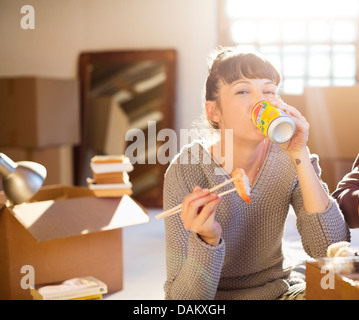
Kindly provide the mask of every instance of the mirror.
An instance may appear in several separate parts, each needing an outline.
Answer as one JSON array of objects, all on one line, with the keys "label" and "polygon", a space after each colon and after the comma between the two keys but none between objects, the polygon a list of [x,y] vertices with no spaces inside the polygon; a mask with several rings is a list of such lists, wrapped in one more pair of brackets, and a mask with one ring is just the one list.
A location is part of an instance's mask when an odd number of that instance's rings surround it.
[{"label": "mirror", "polygon": [[[164,128],[173,129],[174,125],[174,99],[176,52],[171,49],[161,50],[139,50],[100,52],[89,52],[81,54],[79,58],[79,66],[81,114],[81,142],[74,150],[74,162],[75,185],[87,186],[86,178],[91,177],[90,160],[95,155],[127,155],[133,165],[133,171],[129,172],[129,178],[132,185],[132,197],[144,206],[149,207],[162,207],[163,185],[163,177],[168,164],[162,164],[157,161],[156,156],[158,150],[165,142],[154,140],[154,135]],[[135,143],[139,143],[146,148],[133,148]],[[141,131],[141,135],[136,134]]]}]

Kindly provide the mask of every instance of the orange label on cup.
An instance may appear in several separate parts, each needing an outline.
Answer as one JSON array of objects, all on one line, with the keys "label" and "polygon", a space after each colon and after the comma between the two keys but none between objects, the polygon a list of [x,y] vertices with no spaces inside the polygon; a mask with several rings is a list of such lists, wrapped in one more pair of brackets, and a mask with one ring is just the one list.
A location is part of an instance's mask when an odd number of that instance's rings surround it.
[{"label": "orange label on cup", "polygon": [[275,119],[283,115],[282,111],[270,105],[268,101],[260,101],[253,107],[252,112],[252,120],[257,127],[261,130],[264,135],[268,136],[268,128],[271,122]]}]

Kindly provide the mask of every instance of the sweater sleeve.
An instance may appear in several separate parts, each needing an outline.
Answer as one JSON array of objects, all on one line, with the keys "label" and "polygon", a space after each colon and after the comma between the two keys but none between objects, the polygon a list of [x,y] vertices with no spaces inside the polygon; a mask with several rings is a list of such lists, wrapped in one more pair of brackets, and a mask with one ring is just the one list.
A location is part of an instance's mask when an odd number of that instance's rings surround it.
[{"label": "sweater sleeve", "polygon": [[[165,219],[166,255],[167,278],[164,286],[165,294],[165,299],[172,300],[207,300],[214,299],[219,281],[224,259],[225,246],[223,238],[218,246],[211,246],[202,241],[197,234],[191,232],[185,229],[178,213]],[[170,166],[165,175],[164,190],[164,209],[167,210],[181,203],[185,195],[191,192],[191,188],[186,181],[192,181],[191,179],[187,179],[191,172],[186,172],[187,165],[181,165],[175,164]]]},{"label": "sweater sleeve", "polygon": [[359,204],[359,155],[358,155],[353,165],[352,171],[345,176],[339,183],[336,189],[332,195],[338,202],[341,209],[344,215],[346,221],[351,228],[359,228],[359,214],[358,210]]},{"label": "sweater sleeve", "polygon": [[[302,197],[302,193],[298,182],[297,180],[292,196],[292,204],[297,216],[297,225],[298,231],[301,237],[303,247],[307,254],[314,258],[326,257],[328,246],[334,243],[342,241],[350,241],[350,233],[337,203],[331,196],[330,198],[330,202],[327,208],[324,212],[312,213],[308,213],[305,211]],[[318,158],[315,156],[311,156],[311,161],[319,179],[321,171],[318,162]],[[320,180],[327,193],[328,193],[328,187],[324,182]]]}]

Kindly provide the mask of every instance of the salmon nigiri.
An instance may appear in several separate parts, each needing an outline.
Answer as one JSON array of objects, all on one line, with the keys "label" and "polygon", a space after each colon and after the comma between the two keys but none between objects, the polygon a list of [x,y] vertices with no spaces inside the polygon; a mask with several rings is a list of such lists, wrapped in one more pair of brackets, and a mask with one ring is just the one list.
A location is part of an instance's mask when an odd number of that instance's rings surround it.
[{"label": "salmon nigiri", "polygon": [[232,173],[232,178],[239,176],[239,178],[235,180],[234,179],[234,184],[239,195],[245,202],[250,203],[250,189],[249,180],[245,173],[245,171],[241,168],[237,169],[235,169]]}]

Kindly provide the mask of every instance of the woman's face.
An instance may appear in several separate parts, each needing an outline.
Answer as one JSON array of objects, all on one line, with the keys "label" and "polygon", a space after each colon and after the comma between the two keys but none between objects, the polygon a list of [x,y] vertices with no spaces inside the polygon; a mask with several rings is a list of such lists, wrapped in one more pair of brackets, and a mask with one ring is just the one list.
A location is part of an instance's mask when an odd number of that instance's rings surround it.
[{"label": "woman's face", "polygon": [[233,134],[234,138],[237,138],[253,140],[262,140],[264,137],[260,130],[252,123],[251,113],[253,106],[258,102],[270,98],[275,98],[277,93],[277,86],[271,81],[267,79],[241,79],[228,85],[223,83],[219,91],[219,99],[221,112],[219,110],[219,125],[221,129],[233,129]]}]

